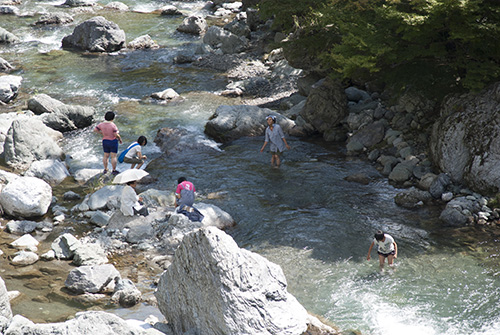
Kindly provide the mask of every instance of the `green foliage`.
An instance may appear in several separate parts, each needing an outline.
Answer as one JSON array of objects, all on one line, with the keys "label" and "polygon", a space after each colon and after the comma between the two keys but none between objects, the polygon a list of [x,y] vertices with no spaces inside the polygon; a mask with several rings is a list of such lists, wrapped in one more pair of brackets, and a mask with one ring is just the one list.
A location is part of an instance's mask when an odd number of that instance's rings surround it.
[{"label": "green foliage", "polygon": [[[310,0],[301,1],[285,0],[265,0],[261,2],[261,10],[268,15],[274,13],[275,21],[283,30],[301,32],[289,43],[299,46],[310,44],[309,48],[321,62],[322,66],[338,78],[346,80],[378,78],[388,85],[401,90],[413,87],[435,96],[441,96],[450,92],[465,90],[478,90],[500,79],[500,1],[492,0]],[[317,33],[323,33],[320,39],[310,38]]]}]

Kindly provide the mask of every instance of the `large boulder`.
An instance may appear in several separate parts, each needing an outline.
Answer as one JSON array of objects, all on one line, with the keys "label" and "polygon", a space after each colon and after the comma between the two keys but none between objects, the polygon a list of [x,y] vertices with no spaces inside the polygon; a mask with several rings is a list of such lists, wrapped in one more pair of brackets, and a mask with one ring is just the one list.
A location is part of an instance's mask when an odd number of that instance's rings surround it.
[{"label": "large boulder", "polygon": [[443,102],[438,121],[434,124],[430,144],[431,152],[433,160],[443,172],[448,174],[455,183],[463,183],[472,189],[481,193],[498,192],[500,188],[500,171],[498,167],[500,163],[500,126],[498,122],[498,115],[500,111],[500,82],[477,94],[450,95]]},{"label": "large boulder", "polygon": [[201,229],[185,237],[176,252],[171,265],[161,276],[155,294],[160,310],[174,330],[174,334],[182,334],[188,332],[210,335],[269,334],[292,335],[302,334],[307,328],[307,312],[286,289],[287,285],[283,272],[279,266],[268,261],[261,256],[244,249],[240,249],[231,237],[217,228],[211,227]]},{"label": "large boulder", "polygon": [[4,148],[5,161],[10,166],[22,170],[27,169],[32,162],[37,160],[52,159],[64,159],[64,152],[59,146],[56,141],[62,139],[62,134],[46,126],[39,120],[35,118],[25,118],[23,119],[17,119],[13,121],[5,139]]},{"label": "large boulder", "polygon": [[6,214],[15,217],[29,218],[30,217],[39,217],[46,214],[52,200],[52,189],[49,184],[42,180],[34,177],[20,177],[8,183],[2,190],[0,194],[0,204]]},{"label": "large boulder", "polygon": [[319,81],[312,87],[304,107],[299,114],[306,122],[313,126],[315,130],[325,135],[327,133],[333,129],[340,126],[341,122],[348,114],[347,103],[345,92],[341,84],[333,80],[327,78]]},{"label": "large boulder", "polygon": [[205,126],[205,133],[221,143],[226,143],[239,138],[247,136],[260,136],[264,135],[267,126],[266,119],[266,115],[273,115],[277,117],[277,122],[285,133],[289,133],[291,129],[295,126],[295,122],[266,108],[261,108],[256,106],[238,105],[234,106],[224,105],[220,105]]},{"label": "large boulder", "polygon": [[45,125],[55,130],[62,132],[70,131],[87,127],[93,124],[95,120],[96,110],[92,107],[67,105],[45,94],[39,94],[28,100],[28,109],[41,116],[41,118]]},{"label": "large boulder", "polygon": [[203,42],[209,45],[213,48],[220,48],[223,53],[228,54],[238,53],[244,50],[248,47],[248,42],[247,38],[243,36],[239,36],[229,31],[224,29],[217,26],[212,26],[208,28],[208,29],[203,38]]},{"label": "large boulder", "polygon": [[88,203],[90,210],[97,210],[112,207],[111,203],[118,204],[121,197],[121,193],[123,189],[124,185],[107,185],[92,194],[88,199]]},{"label": "large boulder", "polygon": [[22,77],[18,76],[10,75],[0,76],[0,102],[7,103],[16,98],[22,81]]},{"label": "large boulder", "polygon": [[63,38],[62,43],[63,48],[73,48],[98,52],[111,52],[119,50],[123,48],[125,44],[125,32],[115,23],[107,20],[101,16],[97,16],[86,21],[75,27],[73,33]]}]

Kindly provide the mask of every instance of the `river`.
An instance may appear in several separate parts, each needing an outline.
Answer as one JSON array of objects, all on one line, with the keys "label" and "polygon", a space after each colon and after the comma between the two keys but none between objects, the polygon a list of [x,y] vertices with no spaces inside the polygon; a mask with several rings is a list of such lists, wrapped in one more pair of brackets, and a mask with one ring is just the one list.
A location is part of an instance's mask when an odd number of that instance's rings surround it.
[{"label": "river", "polygon": [[[225,192],[223,199],[207,200],[231,214],[238,224],[229,231],[240,247],[259,253],[282,267],[288,280],[289,290],[309,311],[345,329],[359,330],[366,335],[495,335],[500,333],[500,287],[497,238],[494,229],[490,227],[454,229],[442,228],[438,222],[439,209],[406,210],[397,207],[392,200],[399,190],[387,182],[369,162],[359,159],[347,157],[340,146],[312,139],[288,138],[292,149],[285,154],[281,170],[270,168],[268,154],[258,153],[264,138],[246,138],[221,146],[203,135],[204,124],[220,104],[239,104],[239,99],[224,98],[215,93],[224,89],[227,82],[223,74],[189,65],[174,65],[172,61],[178,51],[192,49],[200,39],[175,32],[182,19],[145,13],[167,4],[159,1],[122,1],[134,11],[120,12],[100,10],[95,13],[74,14],[75,22],[68,26],[32,27],[39,13],[57,11],[72,12],[70,8],[58,7],[62,1],[25,1],[20,7],[23,17],[0,15],[0,26],[21,37],[22,43],[12,46],[0,45],[0,56],[18,68],[12,73],[23,77],[22,91],[14,107],[2,107],[9,111],[21,109],[21,100],[37,93],[45,93],[66,103],[93,105],[101,114],[110,109],[117,111],[116,121],[125,143],[136,140],[139,135],[146,135],[150,141],[143,151],[151,160],[157,159],[150,173],[159,180],[150,187],[172,191],[179,176],[187,176],[201,193]],[[128,41],[148,33],[162,47],[158,50],[132,51],[103,55],[61,50],[61,39],[72,32],[75,24],[98,14],[117,23],[126,33]],[[89,128],[65,136],[64,147],[70,172],[82,168],[102,168],[100,140]],[[171,159],[158,159],[160,151],[152,142],[161,127],[180,127],[188,130],[192,139],[214,149]],[[369,263],[365,256],[376,229],[383,229],[394,237],[400,250],[394,271],[379,272],[376,254]],[[161,104],[149,99],[150,94],[172,87],[186,99],[183,103]],[[109,309],[121,316],[136,317],[155,312],[153,308],[145,306],[133,310]],[[203,12],[203,2],[171,2],[187,12]],[[28,304],[13,305],[14,312],[28,317],[41,318]],[[343,179],[355,173],[366,173],[373,181],[366,186]],[[7,289],[24,290],[18,282],[6,280]],[[57,313],[58,306],[48,313]]]}]

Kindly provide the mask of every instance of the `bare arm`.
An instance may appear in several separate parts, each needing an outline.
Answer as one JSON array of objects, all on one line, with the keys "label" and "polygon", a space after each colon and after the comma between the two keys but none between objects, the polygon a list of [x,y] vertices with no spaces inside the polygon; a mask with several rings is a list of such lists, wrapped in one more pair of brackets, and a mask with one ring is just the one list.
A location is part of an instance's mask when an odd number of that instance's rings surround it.
[{"label": "bare arm", "polygon": [[260,152],[263,152],[264,149],[268,143],[269,142],[265,141],[261,149],[260,148]]},{"label": "bare arm", "polygon": [[370,246],[368,251],[367,260],[370,260],[371,258],[371,252],[374,245],[374,244],[373,240]]},{"label": "bare arm", "polygon": [[283,137],[282,139],[285,144],[287,149],[290,150],[290,147],[287,142],[285,138]]},{"label": "bare arm", "polygon": [[398,252],[398,248],[396,242],[393,242],[394,247],[395,249],[395,253],[394,258],[397,258]]}]

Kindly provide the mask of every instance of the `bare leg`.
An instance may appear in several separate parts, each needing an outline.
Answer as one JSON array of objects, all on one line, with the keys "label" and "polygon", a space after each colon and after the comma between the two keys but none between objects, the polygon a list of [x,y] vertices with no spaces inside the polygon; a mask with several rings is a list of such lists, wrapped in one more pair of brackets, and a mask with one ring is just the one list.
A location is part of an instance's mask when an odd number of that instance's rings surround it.
[{"label": "bare leg", "polygon": [[131,167],[129,168],[134,169],[136,164],[135,163],[131,164]]},{"label": "bare leg", "polygon": [[274,166],[275,157],[273,154],[271,157],[271,166]]},{"label": "bare leg", "polygon": [[110,153],[111,157],[111,164],[114,172],[116,170],[117,162],[117,153]]},{"label": "bare leg", "polygon": [[276,167],[279,168],[280,166],[280,159],[279,155],[275,155],[276,159],[275,157],[276,164]]},{"label": "bare leg", "polygon": [[108,165],[108,161],[110,154],[111,153],[104,153],[103,158],[103,162],[104,170],[107,170]]},{"label": "bare leg", "polygon": [[139,169],[140,169],[143,164],[143,162],[139,163],[138,163],[136,168]]},{"label": "bare leg", "polygon": [[379,255],[379,261],[380,269],[383,270],[385,261],[385,257],[381,255]]},{"label": "bare leg", "polygon": [[391,267],[393,267],[394,255],[388,255],[388,265]]}]

